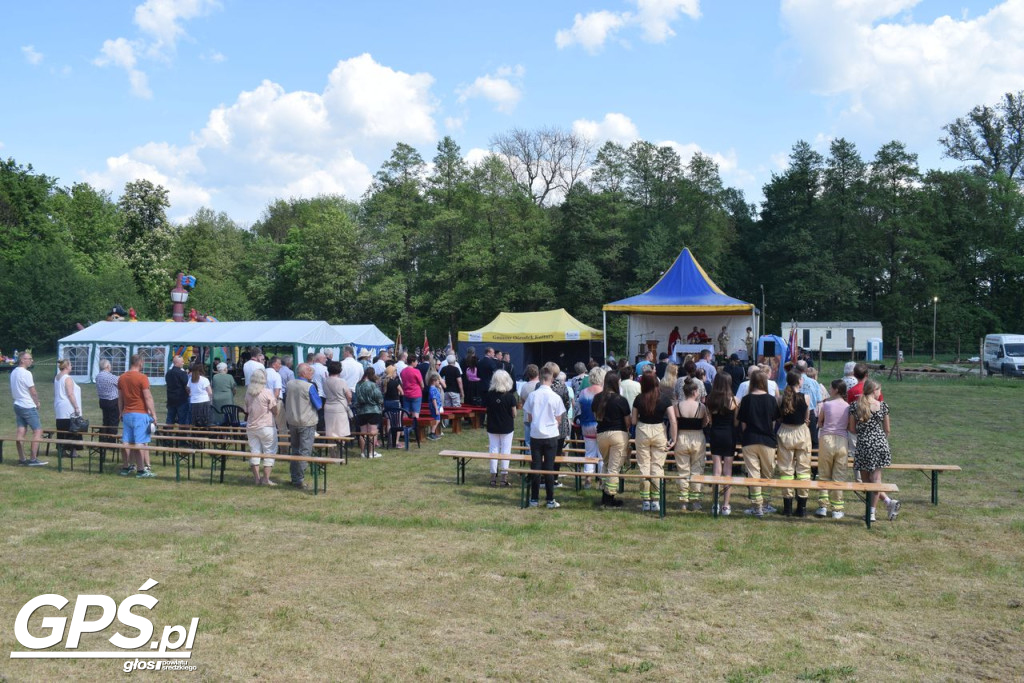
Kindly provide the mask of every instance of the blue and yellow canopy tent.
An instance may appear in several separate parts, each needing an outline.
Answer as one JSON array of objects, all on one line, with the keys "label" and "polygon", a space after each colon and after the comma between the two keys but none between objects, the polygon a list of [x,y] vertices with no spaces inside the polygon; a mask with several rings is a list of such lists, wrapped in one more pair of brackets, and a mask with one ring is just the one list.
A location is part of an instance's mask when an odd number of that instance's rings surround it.
[{"label": "blue and yellow canopy tent", "polygon": [[659,351],[669,351],[667,341],[673,327],[678,326],[683,340],[694,326],[704,328],[711,339],[716,339],[724,324],[730,337],[729,353],[745,351],[744,340],[747,327],[751,327],[757,336],[759,312],[754,305],[729,296],[709,277],[688,248],[684,248],[669,268],[653,286],[643,293],[607,304],[603,308],[605,329],[607,329],[607,312],[619,312],[628,314],[627,335],[627,350],[630,358],[651,340],[659,340]]}]

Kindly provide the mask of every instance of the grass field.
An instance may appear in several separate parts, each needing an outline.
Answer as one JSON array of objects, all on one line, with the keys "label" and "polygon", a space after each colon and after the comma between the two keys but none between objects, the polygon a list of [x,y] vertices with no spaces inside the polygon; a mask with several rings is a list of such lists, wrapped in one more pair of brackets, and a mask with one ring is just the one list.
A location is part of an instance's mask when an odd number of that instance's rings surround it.
[{"label": "grass field", "polygon": [[[14,619],[23,604],[38,594],[107,594],[119,603],[152,576],[157,630],[200,617],[190,676],[198,680],[492,680],[899,681],[1020,680],[1024,667],[1024,481],[1018,441],[1024,432],[1024,382],[998,379],[883,381],[891,411],[895,461],[961,464],[963,472],[941,478],[939,507],[930,505],[928,480],[918,472],[892,473],[904,508],[897,522],[879,522],[868,532],[854,514],[843,520],[728,517],[672,512],[663,520],[639,514],[636,487],[626,491],[627,508],[611,512],[595,508],[598,492],[560,490],[561,510],[518,510],[518,489],[489,489],[485,462],[470,463],[467,486],[455,486],[453,462],[436,456],[441,447],[486,450],[486,435],[472,430],[412,450],[333,469],[327,496],[250,486],[241,461],[231,462],[226,484],[209,486],[201,476],[178,485],[157,457],[154,481],[16,466],[13,445],[5,445],[0,480],[4,534],[0,564],[1,680],[109,679],[120,675],[122,660],[12,660]],[[52,424],[52,364],[39,363],[35,371],[47,425]],[[8,385],[0,381],[0,435],[14,432]],[[113,628],[82,637],[81,650],[108,649]],[[93,385],[82,387],[88,418],[100,423]],[[279,464],[274,478],[287,482],[287,465]]]}]

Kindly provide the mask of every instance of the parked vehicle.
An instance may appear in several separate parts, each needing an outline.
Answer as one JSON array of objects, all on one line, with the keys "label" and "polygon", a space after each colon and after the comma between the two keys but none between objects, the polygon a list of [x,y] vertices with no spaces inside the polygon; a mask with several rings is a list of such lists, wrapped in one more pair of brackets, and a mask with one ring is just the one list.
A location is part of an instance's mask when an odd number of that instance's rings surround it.
[{"label": "parked vehicle", "polygon": [[989,375],[1000,373],[1006,376],[1024,376],[1024,335],[998,334],[994,334],[985,336],[983,364]]}]

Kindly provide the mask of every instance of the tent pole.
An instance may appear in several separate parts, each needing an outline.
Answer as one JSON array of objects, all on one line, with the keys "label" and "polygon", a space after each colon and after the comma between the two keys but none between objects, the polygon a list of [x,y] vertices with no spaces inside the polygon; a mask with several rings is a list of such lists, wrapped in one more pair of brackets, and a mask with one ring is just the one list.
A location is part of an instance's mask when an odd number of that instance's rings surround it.
[{"label": "tent pole", "polygon": [[607,316],[606,311],[603,310],[602,313],[603,325],[602,329],[603,337],[603,360],[607,361],[608,356],[607,341]]}]

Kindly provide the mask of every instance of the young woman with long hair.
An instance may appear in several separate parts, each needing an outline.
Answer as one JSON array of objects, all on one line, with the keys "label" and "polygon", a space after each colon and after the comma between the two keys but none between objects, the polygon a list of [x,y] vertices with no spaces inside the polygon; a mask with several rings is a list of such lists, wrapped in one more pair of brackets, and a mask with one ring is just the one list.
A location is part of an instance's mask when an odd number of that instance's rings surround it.
[{"label": "young woman with long hair", "polygon": [[[854,459],[854,468],[860,471],[862,482],[882,483],[882,469],[891,464],[891,452],[888,440],[890,430],[889,407],[881,398],[881,385],[868,377],[863,384],[863,392],[854,405],[849,419],[848,430],[857,434],[856,449]],[[901,502],[880,492],[869,494],[871,520],[874,521],[876,496],[880,497],[886,506],[889,521],[895,519],[901,507]]]},{"label": "young woman with long hair", "polygon": [[[775,431],[775,423],[780,418],[779,405],[775,398],[768,393],[768,382],[766,373],[759,369],[751,373],[749,383],[749,392],[742,398],[737,414],[737,419],[742,429],[742,450],[747,476],[753,478],[772,478],[775,464],[777,441]],[[752,505],[748,513],[760,518],[776,509],[769,504],[767,497],[763,495],[760,486],[750,486],[749,493]]]},{"label": "young woman with long hair", "polygon": [[631,410],[627,399],[620,394],[620,378],[616,372],[607,372],[604,377],[603,390],[593,399],[593,412],[598,421],[596,442],[606,473],[613,476],[604,477],[601,505],[607,507],[622,507],[622,501],[616,499],[619,482],[617,476],[628,456],[629,429],[631,424]]},{"label": "young woman with long hair", "polygon": [[[719,373],[714,381],[712,390],[705,403],[711,418],[711,424],[708,432],[710,449],[712,457],[712,473],[716,476],[732,476],[737,438],[736,419],[738,403],[732,392],[732,381],[727,373]],[[731,487],[724,487],[720,511],[723,516],[731,515]]]},{"label": "young woman with long hair", "polygon": [[[801,390],[804,379],[804,375],[791,369],[786,376],[786,383],[780,407],[781,418],[777,436],[778,441],[777,464],[781,479],[802,481],[810,480],[811,440],[809,428],[809,411],[807,401]],[[783,515],[789,516],[794,514],[798,517],[805,517],[808,494],[807,488],[796,490],[797,503],[795,512],[793,507],[794,489],[783,489],[784,505]]]},{"label": "young woman with long hair", "polygon": [[[818,481],[845,481],[848,456],[848,445],[847,430],[849,422],[850,408],[846,401],[847,385],[843,379],[835,379],[831,384],[828,398],[819,407],[818,418],[819,438]],[[817,517],[827,517],[831,503],[833,519],[841,519],[844,515],[844,505],[841,491],[823,491],[819,491],[819,507],[816,512]]]},{"label": "young woman with long hair", "polygon": [[[675,454],[676,468],[680,474],[702,475],[704,471],[706,443],[704,428],[710,425],[710,415],[705,405],[698,400],[699,389],[697,380],[691,379],[684,384],[684,400],[677,403],[675,408],[677,425],[677,438],[675,444]],[[679,479],[680,502],[684,510],[701,511],[701,484]]]},{"label": "young woman with long hair", "polygon": [[[502,486],[509,486],[508,475],[509,461],[508,456],[511,450],[518,399],[515,389],[515,384],[510,375],[504,370],[496,370],[493,375],[484,400],[487,411],[487,428],[489,444],[489,453],[506,455],[500,461]],[[498,475],[499,459],[490,459],[490,487],[498,486]]]},{"label": "young woman with long hair", "polygon": [[[593,404],[596,396],[603,391],[604,378],[606,371],[596,364],[587,374],[588,386],[580,391],[575,403],[576,413],[579,417],[580,430],[584,441],[585,456],[589,458],[599,458],[599,452],[597,441],[598,418],[594,415]],[[586,464],[583,471],[587,474],[592,474],[595,470],[595,464]],[[585,488],[590,488],[590,477],[584,477],[584,484]]]},{"label": "young woman with long hair", "polygon": [[[659,387],[659,382],[655,375],[644,374],[641,379],[641,393],[634,402],[632,419],[636,425],[636,449],[638,466],[642,474],[651,479],[641,479],[641,491],[642,511],[660,511],[660,490],[667,451],[674,447],[677,435],[677,425],[671,399],[662,396]],[[664,421],[667,416],[669,423],[669,433],[667,436]]]},{"label": "young woman with long hair", "polygon": [[210,425],[210,411],[212,406],[213,392],[210,380],[206,378],[204,365],[197,360],[192,366],[188,385],[188,393],[193,425],[202,427]]}]

